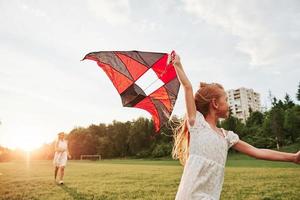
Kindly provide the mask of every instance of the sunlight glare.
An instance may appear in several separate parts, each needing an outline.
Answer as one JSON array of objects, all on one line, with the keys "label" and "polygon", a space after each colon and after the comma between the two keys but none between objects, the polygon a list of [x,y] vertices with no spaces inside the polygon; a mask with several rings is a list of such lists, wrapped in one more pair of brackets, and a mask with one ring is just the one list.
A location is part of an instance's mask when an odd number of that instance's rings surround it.
[{"label": "sunlight glare", "polygon": [[16,128],[9,134],[9,138],[6,138],[5,146],[12,149],[20,149],[25,151],[28,152],[32,151],[42,146],[45,141],[43,139],[43,135],[39,134],[38,131],[35,131],[27,127],[25,127],[29,129],[25,130],[21,130],[17,128]]}]

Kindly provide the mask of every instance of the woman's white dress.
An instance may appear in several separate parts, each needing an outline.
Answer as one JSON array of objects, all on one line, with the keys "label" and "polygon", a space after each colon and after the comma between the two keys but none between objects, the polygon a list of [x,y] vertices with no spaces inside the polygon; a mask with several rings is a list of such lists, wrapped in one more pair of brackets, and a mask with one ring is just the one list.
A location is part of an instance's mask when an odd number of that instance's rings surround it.
[{"label": "woman's white dress", "polygon": [[58,140],[58,144],[57,145],[58,149],[64,150],[65,151],[61,152],[56,151],[54,157],[53,162],[54,166],[58,167],[62,167],[66,166],[68,157],[67,151],[68,145],[66,140]]},{"label": "woman's white dress", "polygon": [[238,135],[231,131],[226,132],[223,130],[224,137],[215,132],[206,121],[201,113],[197,111],[195,123],[192,127],[188,125],[190,136],[189,156],[186,162],[181,180],[176,197],[176,200],[219,200],[221,192],[224,178],[224,167],[226,162],[228,149],[236,143],[237,143],[239,139]]}]

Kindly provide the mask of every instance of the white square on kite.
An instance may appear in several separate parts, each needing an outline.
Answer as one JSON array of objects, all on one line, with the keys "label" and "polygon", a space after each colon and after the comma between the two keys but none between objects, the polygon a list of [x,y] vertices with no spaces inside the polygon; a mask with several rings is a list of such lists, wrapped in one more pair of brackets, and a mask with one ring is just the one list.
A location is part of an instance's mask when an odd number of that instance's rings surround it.
[{"label": "white square on kite", "polygon": [[164,84],[158,77],[155,72],[151,69],[149,69],[146,73],[141,76],[135,83],[144,91],[146,95],[148,95],[160,88],[160,87],[164,85]]}]

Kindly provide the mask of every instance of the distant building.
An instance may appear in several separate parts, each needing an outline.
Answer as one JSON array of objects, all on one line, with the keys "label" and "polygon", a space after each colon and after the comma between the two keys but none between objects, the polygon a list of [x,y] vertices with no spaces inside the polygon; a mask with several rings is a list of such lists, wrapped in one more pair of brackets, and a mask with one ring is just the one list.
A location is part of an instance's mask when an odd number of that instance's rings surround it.
[{"label": "distant building", "polygon": [[260,94],[256,92],[252,89],[248,89],[243,87],[237,89],[233,89],[226,91],[228,99],[229,106],[231,110],[232,115],[240,119],[245,123],[246,119],[250,116],[250,110],[255,111],[262,111],[261,108]]}]

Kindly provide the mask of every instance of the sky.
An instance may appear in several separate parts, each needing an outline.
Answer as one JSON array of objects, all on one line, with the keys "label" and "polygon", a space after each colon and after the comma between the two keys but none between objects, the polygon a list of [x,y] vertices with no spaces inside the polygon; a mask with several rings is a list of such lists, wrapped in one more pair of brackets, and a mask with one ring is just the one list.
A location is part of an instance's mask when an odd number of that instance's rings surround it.
[{"label": "sky", "polygon": [[[123,121],[132,120],[141,116],[150,118],[150,114],[142,110],[122,107],[121,99],[105,73],[92,60],[80,61],[88,52],[115,50],[134,50],[170,53],[173,49],[180,55],[183,66],[195,90],[197,90],[200,81],[221,83],[226,89],[235,89],[241,87],[252,88],[261,95],[262,106],[269,106],[268,91],[281,100],[287,92],[296,101],[295,97],[300,79],[300,0],[254,0],[250,1],[232,0],[151,0],[94,0],[36,1],[0,0],[0,54],[1,58],[0,71],[0,145],[11,148],[31,149],[55,139],[59,131],[69,132],[75,127],[86,127],[92,124],[110,123],[114,120]],[[181,88],[173,114],[181,116],[185,113],[184,107],[183,93]]]}]

